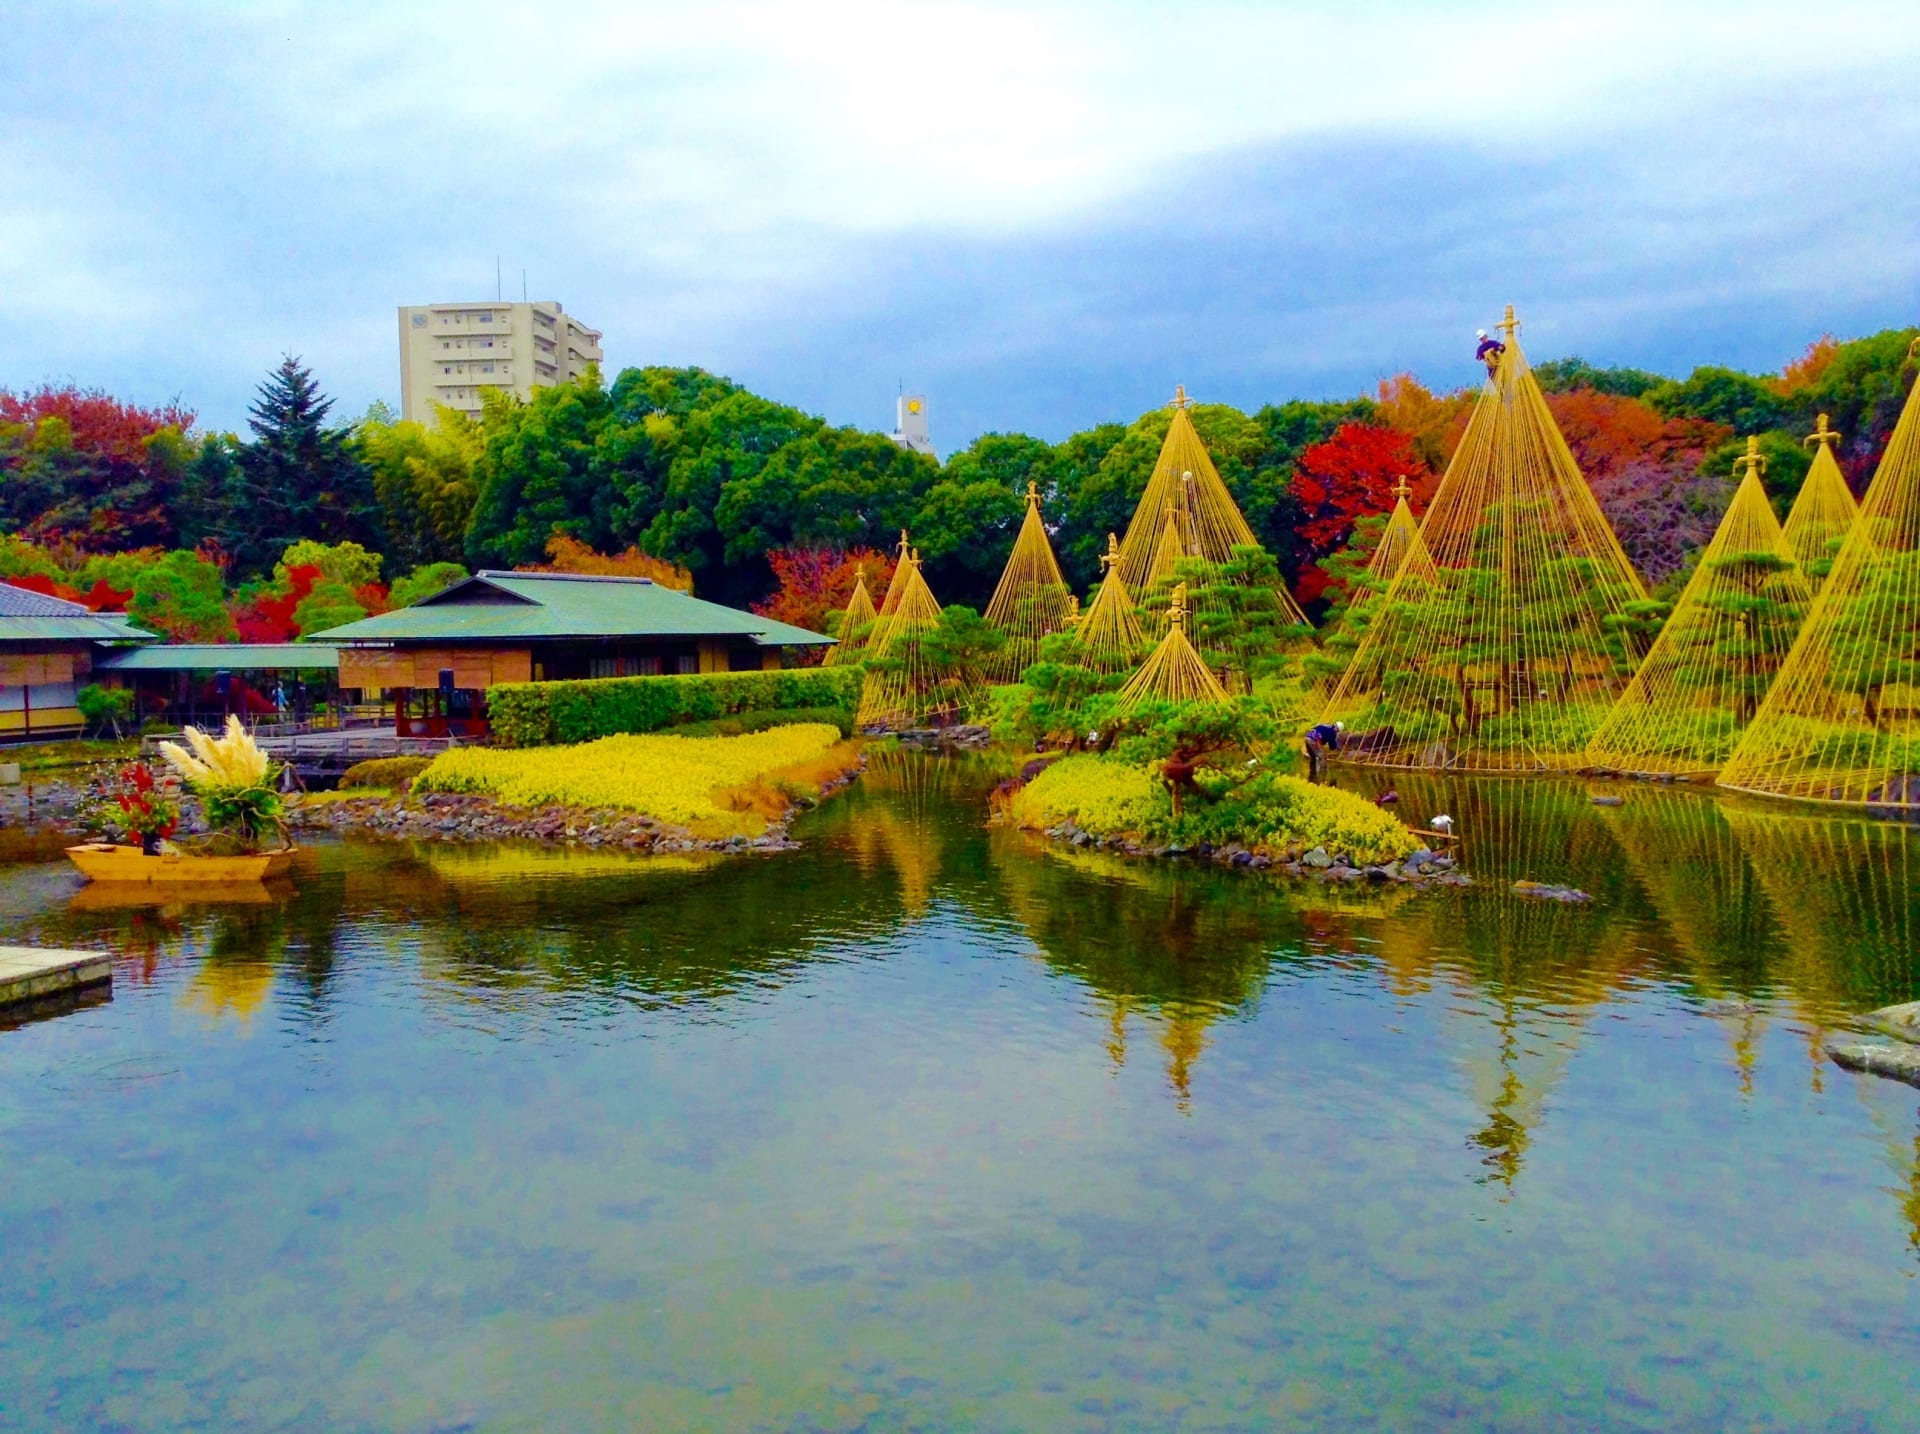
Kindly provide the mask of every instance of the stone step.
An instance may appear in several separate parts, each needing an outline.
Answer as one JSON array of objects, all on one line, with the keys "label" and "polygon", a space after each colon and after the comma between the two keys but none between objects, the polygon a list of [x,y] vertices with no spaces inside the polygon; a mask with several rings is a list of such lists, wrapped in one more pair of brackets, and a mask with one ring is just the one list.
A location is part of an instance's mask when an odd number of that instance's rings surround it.
[{"label": "stone step", "polygon": [[0,1007],[60,995],[64,993],[111,982],[112,968],[110,955],[99,952],[0,946]]}]

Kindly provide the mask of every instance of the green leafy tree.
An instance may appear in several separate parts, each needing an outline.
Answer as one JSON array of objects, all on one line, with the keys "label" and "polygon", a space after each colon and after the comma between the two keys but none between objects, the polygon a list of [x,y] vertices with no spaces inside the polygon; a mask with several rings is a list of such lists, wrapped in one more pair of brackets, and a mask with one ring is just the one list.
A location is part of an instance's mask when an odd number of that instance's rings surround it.
[{"label": "green leafy tree", "polygon": [[302,540],[286,548],[274,568],[275,580],[285,585],[290,569],[299,566],[317,566],[324,578],[352,589],[380,582],[383,556],[351,541],[331,544]]},{"label": "green leafy tree", "polygon": [[368,612],[351,587],[334,579],[324,578],[316,582],[306,597],[296,605],[293,616],[302,641],[308,640],[328,630],[366,617]]},{"label": "green leafy tree", "polygon": [[[755,584],[730,576],[726,556],[728,538],[716,516],[729,486],[754,479],[785,445],[822,429],[820,421],[795,409],[735,390],[710,407],[694,409],[677,425],[656,512],[638,541],[643,550],[690,570],[699,589],[727,602],[749,594]],[[759,586],[763,592],[768,578],[761,575]]]},{"label": "green leafy tree", "polygon": [[769,553],[794,548],[830,549],[891,548],[898,530],[911,526],[938,587],[942,581],[939,559],[946,551],[938,534],[924,531],[922,499],[937,470],[931,458],[900,447],[885,436],[847,428],[823,428],[791,438],[759,465],[724,483],[713,516],[723,536],[722,556],[730,591],[763,591],[771,574]]},{"label": "green leafy tree", "polygon": [[1576,356],[1534,365],[1533,374],[1544,393],[1566,393],[1582,388],[1618,397],[1642,398],[1652,390],[1671,382],[1663,376],[1646,370],[1628,367],[1597,367]]},{"label": "green leafy tree", "polygon": [[962,482],[944,479],[927,491],[913,522],[912,535],[923,556],[930,583],[943,598],[989,600],[1001,574],[1024,513],[1024,501],[996,480],[984,479]]},{"label": "green leafy tree", "polygon": [[454,560],[462,555],[477,493],[473,471],[484,446],[488,423],[510,411],[510,404],[495,402],[484,407],[481,421],[440,405],[433,425],[363,419],[356,433],[359,451],[370,469],[392,558],[408,566]]},{"label": "green leafy tree", "polygon": [[141,570],[134,579],[127,611],[135,624],[178,642],[214,642],[231,640],[236,633],[227,607],[224,577],[219,567],[194,552],[179,550],[169,552]]},{"label": "green leafy tree", "polygon": [[1130,494],[1116,476],[1101,472],[1106,458],[1127,433],[1125,425],[1110,422],[1072,435],[1053,447],[1049,468],[1048,518],[1058,524],[1053,546],[1067,582],[1082,593],[1097,583],[1101,575],[1100,556],[1105,550],[1107,533],[1124,533],[1138,498],[1138,490]]},{"label": "green leafy tree", "polygon": [[458,563],[438,562],[419,567],[393,582],[388,598],[395,609],[410,606],[447,588],[469,576],[468,570]]},{"label": "green leafy tree", "polygon": [[466,541],[467,558],[476,566],[515,566],[540,561],[554,532],[564,532],[599,550],[609,547],[608,515],[611,496],[599,481],[593,457],[600,432],[612,410],[596,369],[576,380],[536,390],[530,402],[513,405],[488,423],[484,446],[473,467],[476,495]]},{"label": "green leafy tree", "polygon": [[1742,435],[1783,427],[1791,407],[1771,382],[1723,366],[1699,366],[1685,381],[1667,381],[1644,391],[1644,400],[1657,411],[1670,417],[1695,417],[1726,424]]}]

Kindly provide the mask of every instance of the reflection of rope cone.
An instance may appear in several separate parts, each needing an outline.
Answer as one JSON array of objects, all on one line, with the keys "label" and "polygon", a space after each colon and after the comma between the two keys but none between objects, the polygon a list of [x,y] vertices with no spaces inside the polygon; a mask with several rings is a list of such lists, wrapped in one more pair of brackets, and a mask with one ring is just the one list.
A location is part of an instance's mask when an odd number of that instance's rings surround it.
[{"label": "reflection of rope cone", "polygon": [[1709,795],[1669,790],[1650,785],[1637,788],[1610,818],[1619,829],[1621,850],[1702,994],[1714,997],[1736,994],[1741,1002],[1730,1010],[1709,1008],[1710,1013],[1728,1032],[1743,1094],[1751,1094],[1765,1015],[1751,1000],[1770,983],[1772,969],[1784,956],[1771,903],[1718,801]]},{"label": "reflection of rope cone", "polygon": [[1920,938],[1920,839],[1901,826],[1862,819],[1842,819],[1727,805],[1724,813],[1785,933],[1784,958],[1795,991],[1810,1019],[1830,1027],[1859,1012],[1918,998],[1912,955]]}]

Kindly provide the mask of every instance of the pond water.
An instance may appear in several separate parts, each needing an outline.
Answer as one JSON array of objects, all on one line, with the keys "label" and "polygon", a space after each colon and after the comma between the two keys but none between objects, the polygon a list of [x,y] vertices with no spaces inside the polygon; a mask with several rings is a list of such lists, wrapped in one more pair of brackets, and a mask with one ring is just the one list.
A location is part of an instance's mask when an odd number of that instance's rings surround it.
[{"label": "pond water", "polygon": [[[474,1428],[1909,1428],[1920,1339],[1920,1092],[1825,1064],[1818,1041],[1845,1014],[1920,996],[1920,841],[1902,829],[1637,787],[1605,809],[1577,782],[1398,783],[1407,816],[1451,812],[1480,885],[1460,892],[1303,887],[1244,873],[1129,863],[983,827],[983,766],[894,757],[798,828],[804,851],[707,863],[505,848],[334,842],[308,852],[295,891],[248,905],[138,905],[80,885],[46,845],[0,851],[0,924],[14,939],[116,952],[112,1001],[0,1031],[0,1424],[11,1427]],[[1504,890],[1522,875],[1587,888],[1589,907],[1532,902]]]}]

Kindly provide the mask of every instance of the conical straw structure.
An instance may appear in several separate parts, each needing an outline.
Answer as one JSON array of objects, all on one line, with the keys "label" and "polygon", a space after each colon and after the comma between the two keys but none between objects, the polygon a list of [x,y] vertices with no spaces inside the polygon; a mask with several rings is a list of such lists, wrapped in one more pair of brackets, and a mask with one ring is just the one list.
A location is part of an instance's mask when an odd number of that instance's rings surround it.
[{"label": "conical straw structure", "polygon": [[[1920,816],[1920,384],[1912,389],[1855,521],[1781,671],[1719,779],[1723,786],[1762,794],[1860,806],[1894,815]],[[1910,382],[1920,351],[1918,338],[1903,377]]]},{"label": "conical straw structure", "polygon": [[1346,723],[1341,759],[1385,765],[1500,771],[1535,771],[1578,766],[1588,740],[1629,680],[1627,657],[1613,622],[1646,592],[1568,450],[1514,335],[1518,325],[1508,308],[1506,344],[1420,530],[1433,572],[1402,566],[1321,719]]},{"label": "conical straw structure", "polygon": [[876,616],[867,645],[869,652],[878,645],[884,628],[899,606],[906,581],[906,568],[910,565],[911,547],[907,531],[903,528],[897,545],[895,566]]},{"label": "conical straw structure", "polygon": [[1082,651],[1082,664],[1092,670],[1112,674],[1132,668],[1144,639],[1137,608],[1118,571],[1119,549],[1115,536],[1109,533],[1107,550],[1100,560],[1105,574],[1095,597],[1074,632]]},{"label": "conical straw structure", "polygon": [[1074,611],[1074,598],[1064,580],[1041,517],[1037,484],[1028,482],[1025,517],[1003,574],[985,613],[985,620],[1006,634],[1006,643],[994,656],[987,675],[995,682],[1017,682],[1026,668],[1038,660],[1041,639],[1067,626]]},{"label": "conical straw structure", "polygon": [[1813,593],[1785,541],[1760,478],[1766,462],[1750,439],[1742,478],[1729,507],[1644,661],[1586,748],[1587,761],[1596,767],[1638,773],[1710,778],[1722,768],[1780,668],[1810,604]]},{"label": "conical straw structure", "polygon": [[846,665],[860,661],[870,640],[877,613],[865,584],[865,573],[863,568],[856,572],[856,584],[840,623],[839,640],[826,657],[826,665]]},{"label": "conical straw structure", "polygon": [[1433,564],[1420,535],[1419,525],[1410,508],[1411,488],[1403,474],[1393,490],[1396,501],[1368,564],[1367,575],[1370,586],[1383,594],[1398,575],[1403,565],[1411,561],[1431,578]]},{"label": "conical straw structure", "polygon": [[1228,693],[1185,635],[1186,591],[1184,583],[1175,587],[1168,613],[1168,629],[1165,637],[1121,690],[1116,709],[1121,715],[1143,702],[1154,700],[1170,702],[1226,701]]},{"label": "conical straw structure", "polygon": [[1420,583],[1436,585],[1439,576],[1420,536],[1419,525],[1410,508],[1411,487],[1403,474],[1392,491],[1396,500],[1370,556],[1366,570],[1353,582],[1353,591],[1337,623],[1322,631],[1323,652],[1311,656],[1308,663],[1322,673],[1308,693],[1311,704],[1323,704],[1332,696],[1366,629],[1374,620],[1386,595],[1404,567],[1410,567]]},{"label": "conical straw structure", "polygon": [[980,675],[969,668],[950,668],[936,661],[925,649],[926,641],[938,626],[942,608],[921,576],[919,554],[907,549],[895,577],[899,590],[894,611],[877,629],[867,656],[867,672],[856,720],[860,726],[900,726],[923,720],[955,717],[979,699],[983,686]]},{"label": "conical straw structure", "polygon": [[[1222,566],[1232,558],[1235,547],[1259,547],[1258,540],[1221,479],[1188,414],[1191,404],[1182,387],[1177,388],[1168,430],[1152,474],[1121,541],[1120,575],[1128,590],[1137,595],[1170,578],[1173,563],[1183,556]],[[1288,625],[1305,625],[1305,616],[1282,585],[1275,594]]]},{"label": "conical straw structure", "polygon": [[1784,525],[1784,538],[1816,593],[1823,584],[1839,547],[1857,517],[1858,506],[1832,452],[1840,436],[1829,427],[1829,415],[1819,413],[1815,432],[1802,441],[1816,447],[1814,458]]}]

